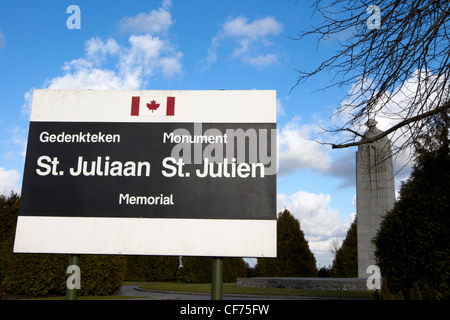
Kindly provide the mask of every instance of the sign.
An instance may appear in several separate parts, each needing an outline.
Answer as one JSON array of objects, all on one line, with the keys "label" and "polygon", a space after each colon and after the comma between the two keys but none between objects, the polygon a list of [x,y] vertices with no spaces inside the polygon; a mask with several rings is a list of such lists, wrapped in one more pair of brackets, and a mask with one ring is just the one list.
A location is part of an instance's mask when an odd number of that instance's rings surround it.
[{"label": "sign", "polygon": [[272,257],[276,256],[276,91],[101,91],[35,90],[33,99],[20,208],[14,248],[14,252],[90,254],[125,254]]}]

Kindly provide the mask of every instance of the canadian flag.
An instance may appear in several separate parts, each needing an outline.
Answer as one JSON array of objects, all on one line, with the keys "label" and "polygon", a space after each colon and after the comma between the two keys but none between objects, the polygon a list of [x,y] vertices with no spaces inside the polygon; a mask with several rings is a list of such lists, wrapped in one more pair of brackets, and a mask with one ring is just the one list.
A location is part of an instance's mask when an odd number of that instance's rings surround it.
[{"label": "canadian flag", "polygon": [[[137,116],[145,114],[149,115],[150,114],[170,116],[175,116],[175,97],[166,97],[166,101],[160,99],[153,99],[145,97],[142,100],[140,96],[133,96],[131,100],[131,116]],[[160,109],[164,109],[164,101],[165,103],[165,113]],[[143,111],[140,111],[142,107]],[[142,106],[140,105],[142,101]]]}]

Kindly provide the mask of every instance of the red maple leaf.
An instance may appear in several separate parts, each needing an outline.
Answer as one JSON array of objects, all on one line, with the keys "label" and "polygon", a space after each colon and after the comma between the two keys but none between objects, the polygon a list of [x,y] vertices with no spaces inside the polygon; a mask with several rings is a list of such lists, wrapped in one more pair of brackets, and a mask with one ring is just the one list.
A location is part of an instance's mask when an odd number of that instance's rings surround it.
[{"label": "red maple leaf", "polygon": [[152,113],[157,110],[160,106],[161,105],[155,102],[157,101],[153,100],[151,102],[146,104],[148,109],[152,111]]}]

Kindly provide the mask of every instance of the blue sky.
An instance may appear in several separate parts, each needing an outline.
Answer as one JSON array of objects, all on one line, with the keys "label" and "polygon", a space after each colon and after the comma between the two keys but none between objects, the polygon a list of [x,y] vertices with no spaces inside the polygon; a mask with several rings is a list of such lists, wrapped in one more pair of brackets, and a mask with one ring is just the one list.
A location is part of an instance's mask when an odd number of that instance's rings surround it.
[{"label": "blue sky", "polygon": [[[230,90],[266,89],[276,90],[278,103],[277,123],[280,147],[280,167],[277,181],[278,207],[279,211],[286,207],[299,219],[301,227],[320,266],[331,264],[330,244],[333,239],[343,239],[356,211],[355,194],[354,160],[356,149],[333,150],[312,140],[336,142],[339,137],[321,134],[320,126],[329,127],[343,122],[343,118],[330,118],[350,88],[338,88],[313,93],[330,83],[331,74],[322,73],[292,90],[298,75],[296,69],[310,70],[337,49],[339,39],[331,38],[317,46],[316,38],[309,37],[299,41],[292,40],[302,31],[320,23],[320,19],[306,1],[231,0],[225,1],[211,0],[97,1],[28,1],[0,1],[0,193],[20,192],[33,88],[71,89]],[[71,14],[65,11],[71,4],[80,7],[81,29],[69,29],[66,23]],[[397,180],[404,179],[405,174],[397,176]]]}]

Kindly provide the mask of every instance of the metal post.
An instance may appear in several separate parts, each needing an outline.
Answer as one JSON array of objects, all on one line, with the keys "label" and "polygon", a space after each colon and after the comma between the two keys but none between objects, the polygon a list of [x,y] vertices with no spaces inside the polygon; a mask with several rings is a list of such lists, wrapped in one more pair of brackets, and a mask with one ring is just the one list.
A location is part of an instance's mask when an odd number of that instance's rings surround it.
[{"label": "metal post", "polygon": [[212,260],[212,273],[211,294],[211,300],[222,300],[222,296],[223,274],[223,258],[219,257],[213,257]]},{"label": "metal post", "polygon": [[67,278],[66,287],[66,295],[65,299],[68,300],[77,300],[77,291],[79,288],[79,283],[77,283],[73,284],[72,281],[78,282],[80,274],[79,275],[80,256],[75,254],[71,254],[70,256],[69,254],[69,261],[68,274],[70,271],[70,273]]}]

